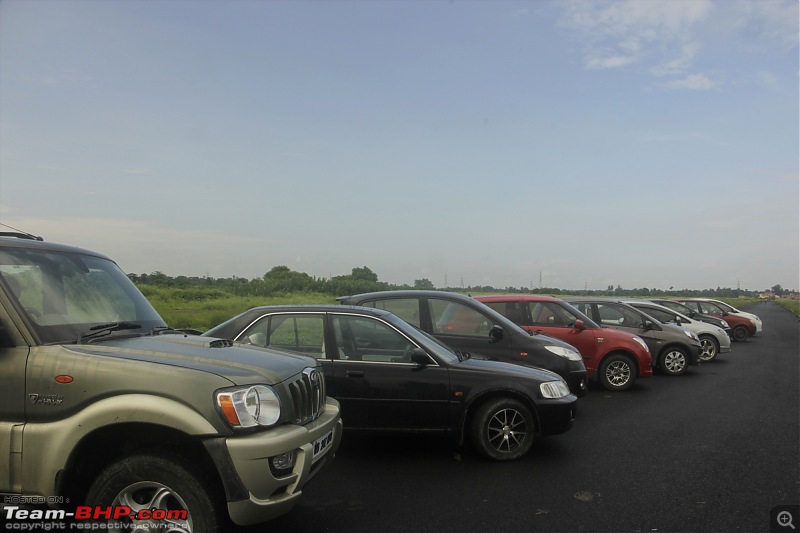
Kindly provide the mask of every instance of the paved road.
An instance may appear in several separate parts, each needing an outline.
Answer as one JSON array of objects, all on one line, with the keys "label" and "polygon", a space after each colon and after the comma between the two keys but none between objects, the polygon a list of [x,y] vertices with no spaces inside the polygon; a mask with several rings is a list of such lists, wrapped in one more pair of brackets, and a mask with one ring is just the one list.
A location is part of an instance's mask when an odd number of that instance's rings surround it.
[{"label": "paved road", "polygon": [[306,488],[304,500],[289,514],[251,531],[354,532],[495,532],[539,531],[560,532],[703,532],[770,532],[770,511],[773,506],[800,503],[800,325],[790,313],[769,302],[748,307],[764,320],[764,334],[745,343],[734,343],[733,351],[678,378],[659,375],[640,381],[630,392],[609,393],[595,387],[580,402],[575,428],[566,434],[538,440],[529,456],[511,463],[489,463],[470,451],[461,452],[445,439],[346,435],[335,462]]}]

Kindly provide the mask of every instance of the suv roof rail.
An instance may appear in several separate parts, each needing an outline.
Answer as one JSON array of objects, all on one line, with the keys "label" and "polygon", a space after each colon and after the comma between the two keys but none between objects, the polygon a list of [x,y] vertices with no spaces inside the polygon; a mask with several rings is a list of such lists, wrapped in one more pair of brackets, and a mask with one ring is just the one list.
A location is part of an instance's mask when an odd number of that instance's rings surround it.
[{"label": "suv roof rail", "polygon": [[27,239],[32,240],[43,241],[43,238],[41,236],[37,236],[30,234],[22,232],[0,232],[0,237],[14,237],[22,239]]}]

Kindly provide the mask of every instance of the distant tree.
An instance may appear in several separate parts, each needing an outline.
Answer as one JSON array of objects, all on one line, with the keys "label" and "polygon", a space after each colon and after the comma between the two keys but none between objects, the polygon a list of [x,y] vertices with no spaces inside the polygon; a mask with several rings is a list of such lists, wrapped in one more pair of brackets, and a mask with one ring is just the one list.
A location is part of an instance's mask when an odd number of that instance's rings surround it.
[{"label": "distant tree", "polygon": [[436,289],[434,285],[427,277],[422,279],[414,280],[414,286],[413,284],[414,289],[425,290],[431,290]]},{"label": "distant tree", "polygon": [[378,276],[371,269],[366,266],[359,268],[352,268],[351,279],[356,280],[374,282],[378,282]]},{"label": "distant tree", "polygon": [[781,295],[783,294],[783,290],[780,284],[777,284],[771,287],[772,294],[773,293],[777,295]]}]

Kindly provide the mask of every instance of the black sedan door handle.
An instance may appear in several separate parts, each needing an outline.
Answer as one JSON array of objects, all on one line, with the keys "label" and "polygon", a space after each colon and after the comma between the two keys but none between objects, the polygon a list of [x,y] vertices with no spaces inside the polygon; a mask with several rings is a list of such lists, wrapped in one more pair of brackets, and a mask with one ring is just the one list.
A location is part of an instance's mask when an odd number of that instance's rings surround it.
[{"label": "black sedan door handle", "polygon": [[362,371],[347,371],[346,373],[347,377],[362,377],[364,376],[364,372]]}]

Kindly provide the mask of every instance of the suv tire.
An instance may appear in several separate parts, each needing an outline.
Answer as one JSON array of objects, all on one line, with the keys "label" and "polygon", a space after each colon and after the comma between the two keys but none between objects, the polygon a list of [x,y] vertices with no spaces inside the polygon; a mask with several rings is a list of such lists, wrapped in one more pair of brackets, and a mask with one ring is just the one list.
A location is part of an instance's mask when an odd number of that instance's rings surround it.
[{"label": "suv tire", "polygon": [[599,371],[599,380],[601,384],[606,390],[613,391],[622,391],[627,390],[632,387],[636,379],[636,368],[634,363],[629,356],[621,354],[611,354],[602,361]]},{"label": "suv tire", "polygon": [[659,367],[665,374],[673,376],[685,374],[688,370],[689,362],[689,358],[686,352],[683,348],[675,346],[669,346],[661,352],[659,359]]},{"label": "suv tire", "polygon": [[480,453],[490,459],[498,461],[514,460],[524,455],[531,448],[534,438],[535,422],[528,407],[518,400],[510,398],[496,398],[480,406],[473,419],[472,428],[472,441]]},{"label": "suv tire", "polygon": [[142,510],[188,510],[188,521],[172,520],[132,521],[126,518],[119,520],[108,520],[122,525],[135,524],[131,531],[174,531],[198,533],[214,533],[224,530],[223,514],[216,503],[222,498],[212,497],[209,489],[212,485],[198,470],[179,457],[168,453],[145,453],[122,458],[106,467],[93,482],[87,495],[87,506],[129,506],[134,514]]}]

